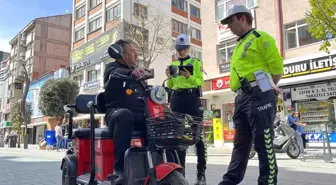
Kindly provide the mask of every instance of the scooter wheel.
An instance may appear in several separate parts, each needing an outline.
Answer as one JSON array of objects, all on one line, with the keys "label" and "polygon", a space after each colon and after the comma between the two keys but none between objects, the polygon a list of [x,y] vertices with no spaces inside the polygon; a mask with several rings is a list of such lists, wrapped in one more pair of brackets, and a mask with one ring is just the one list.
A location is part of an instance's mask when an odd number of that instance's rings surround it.
[{"label": "scooter wheel", "polygon": [[286,152],[288,156],[292,159],[297,159],[300,155],[300,150],[299,145],[295,142],[291,142],[288,146]]},{"label": "scooter wheel", "polygon": [[188,181],[186,180],[182,174],[182,173],[179,172],[175,170],[175,171],[172,172],[159,182],[158,181],[158,185],[189,185]]},{"label": "scooter wheel", "polygon": [[77,185],[76,180],[76,178],[72,177],[69,176],[69,166],[67,161],[65,161],[63,165],[62,172],[62,185]]}]

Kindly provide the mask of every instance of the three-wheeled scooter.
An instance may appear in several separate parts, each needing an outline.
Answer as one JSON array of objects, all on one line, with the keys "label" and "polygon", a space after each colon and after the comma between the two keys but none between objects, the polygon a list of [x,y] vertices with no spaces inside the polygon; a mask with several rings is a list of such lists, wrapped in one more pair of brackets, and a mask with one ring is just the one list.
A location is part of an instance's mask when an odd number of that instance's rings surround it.
[{"label": "three-wheeled scooter", "polygon": [[[147,134],[134,130],[133,133],[132,146],[125,152],[124,175],[125,180],[123,185],[185,185],[189,184],[183,176],[184,169],[180,166],[180,162],[176,150],[181,149],[185,149],[199,141],[203,127],[202,123],[199,118],[195,118],[189,115],[174,113],[167,109],[164,109],[163,103],[166,102],[166,89],[161,86],[155,86],[143,85],[147,93],[146,97],[141,98],[146,103],[147,129]],[[62,185],[74,185],[78,184],[89,185],[103,184],[114,185],[117,177],[113,172],[114,156],[113,131],[106,128],[95,128],[94,123],[95,117],[95,113],[105,113],[105,95],[103,92],[96,95],[78,95],[74,105],[68,105],[63,107],[69,116],[69,138],[72,138],[72,147],[67,150],[66,154],[61,163],[62,177]],[[72,107],[77,113],[84,114],[90,114],[90,128],[82,128],[72,131],[73,117]],[[111,78],[117,78],[125,81],[134,80],[132,77],[124,76],[120,74],[116,74]],[[147,78],[147,79],[155,77],[153,76]],[[147,138],[147,142],[143,141]]]}]

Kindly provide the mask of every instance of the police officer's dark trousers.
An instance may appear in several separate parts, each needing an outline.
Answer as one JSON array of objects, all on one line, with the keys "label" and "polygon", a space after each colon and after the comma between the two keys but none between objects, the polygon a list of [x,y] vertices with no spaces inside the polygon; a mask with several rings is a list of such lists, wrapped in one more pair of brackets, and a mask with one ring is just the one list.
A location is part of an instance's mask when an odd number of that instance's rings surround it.
[{"label": "police officer's dark trousers", "polygon": [[[204,111],[202,106],[201,101],[197,94],[198,93],[179,92],[175,91],[171,93],[170,102],[170,108],[171,108],[173,112],[188,114],[192,116],[198,117],[203,120],[203,113]],[[200,173],[204,174],[206,169],[206,151],[207,149],[204,142],[202,136],[202,138],[196,145],[196,149],[198,160],[197,167],[198,173]],[[179,156],[181,164],[185,169],[186,157],[186,150],[182,150],[184,151],[178,151]]]},{"label": "police officer's dark trousers", "polygon": [[223,177],[223,181],[218,185],[237,185],[243,180],[246,170],[248,162],[248,158],[253,140],[255,149],[258,154],[259,164],[259,171],[260,175],[258,179],[258,185],[277,185],[277,166],[275,154],[273,147],[274,132],[273,127],[276,111],[277,94],[272,90],[264,92],[260,92],[259,88],[255,87],[251,93],[242,93],[235,98],[235,104],[236,106],[233,118],[235,126],[235,131],[234,146],[231,161],[229,165],[227,173]]},{"label": "police officer's dark trousers", "polygon": [[135,114],[130,111],[131,110],[125,109],[117,109],[117,110],[109,112],[106,117],[107,118],[108,128],[113,131],[114,149],[115,160],[114,164],[114,168],[116,172],[122,172],[124,169],[124,155],[126,151],[130,146],[132,135],[133,130],[143,131],[144,132],[146,131],[145,118],[143,115],[139,114]]}]

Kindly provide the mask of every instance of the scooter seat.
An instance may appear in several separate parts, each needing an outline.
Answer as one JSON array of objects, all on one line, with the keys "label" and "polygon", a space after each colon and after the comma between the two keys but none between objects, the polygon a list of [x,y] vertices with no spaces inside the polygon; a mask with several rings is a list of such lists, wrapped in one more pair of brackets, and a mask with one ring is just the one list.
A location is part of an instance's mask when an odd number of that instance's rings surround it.
[{"label": "scooter seat", "polygon": [[[95,128],[95,138],[98,139],[112,139],[113,137],[113,132],[112,132],[107,128]],[[89,139],[90,137],[90,128],[79,128],[81,129],[76,129],[73,131],[73,135],[72,138],[85,139]]]},{"label": "scooter seat", "polygon": [[[95,138],[98,139],[112,139],[113,137],[113,132],[111,131],[107,128],[96,128],[95,131]],[[90,128],[78,128],[80,129],[76,129],[73,131],[73,135],[72,138],[75,139],[89,139],[90,137]],[[132,133],[132,136],[135,137],[145,137],[145,136],[144,132],[136,130],[135,129]]]}]

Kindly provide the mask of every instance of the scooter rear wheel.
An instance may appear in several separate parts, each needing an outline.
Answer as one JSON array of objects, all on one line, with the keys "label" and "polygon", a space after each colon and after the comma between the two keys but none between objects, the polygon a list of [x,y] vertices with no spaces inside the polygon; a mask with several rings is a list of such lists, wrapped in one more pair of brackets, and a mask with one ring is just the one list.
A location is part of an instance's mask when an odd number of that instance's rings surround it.
[{"label": "scooter rear wheel", "polygon": [[189,185],[188,181],[185,179],[181,173],[175,170],[175,171],[172,172],[159,182],[158,181],[158,185]]},{"label": "scooter rear wheel", "polygon": [[72,177],[69,176],[69,166],[67,161],[65,161],[63,165],[62,172],[62,185],[77,185],[76,180],[76,178]]},{"label": "scooter rear wheel", "polygon": [[293,142],[291,142],[288,146],[286,152],[288,156],[292,159],[297,159],[300,155],[300,148],[298,144],[299,143]]}]

